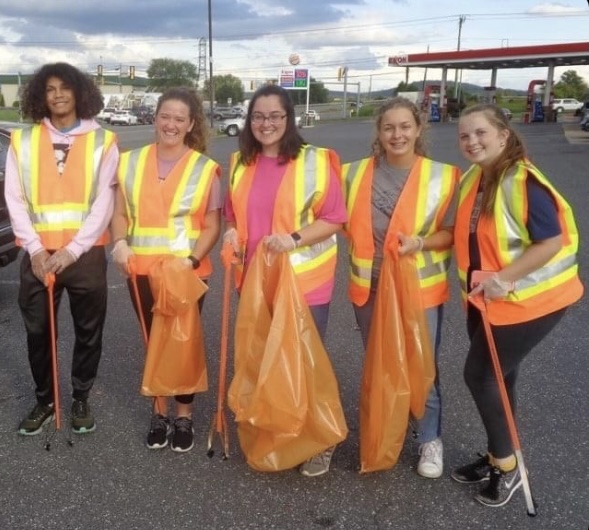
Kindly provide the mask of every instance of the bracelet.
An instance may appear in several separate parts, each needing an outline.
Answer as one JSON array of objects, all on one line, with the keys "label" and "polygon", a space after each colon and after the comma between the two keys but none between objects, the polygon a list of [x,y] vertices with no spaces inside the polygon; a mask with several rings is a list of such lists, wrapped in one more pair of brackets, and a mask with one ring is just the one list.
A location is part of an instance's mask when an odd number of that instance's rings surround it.
[{"label": "bracelet", "polygon": [[187,256],[187,258],[190,262],[191,260],[193,270],[195,270],[199,268],[200,264],[200,260],[193,256],[194,255],[191,255]]},{"label": "bracelet", "polygon": [[424,246],[424,238],[420,236],[417,236],[416,238],[418,242],[418,251],[422,251]]}]

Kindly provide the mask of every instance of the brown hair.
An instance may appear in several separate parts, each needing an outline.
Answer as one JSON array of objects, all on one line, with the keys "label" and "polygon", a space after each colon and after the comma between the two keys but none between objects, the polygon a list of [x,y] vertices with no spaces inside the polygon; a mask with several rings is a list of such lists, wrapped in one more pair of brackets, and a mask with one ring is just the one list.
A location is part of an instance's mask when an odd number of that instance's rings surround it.
[{"label": "brown hair", "polygon": [[286,114],[286,127],[285,132],[280,141],[279,154],[278,158],[281,163],[286,163],[296,158],[305,142],[297,129],[295,121],[295,112],[294,105],[287,90],[275,85],[265,85],[258,89],[254,94],[249,104],[244,128],[239,137],[239,147],[241,160],[246,166],[254,163],[258,155],[262,150],[262,146],[255,138],[251,129],[251,117],[256,101],[261,97],[265,97],[274,95],[279,98],[281,106]]},{"label": "brown hair", "polygon": [[417,126],[421,128],[421,133],[416,139],[414,150],[415,154],[422,156],[427,156],[426,144],[424,136],[425,127],[423,118],[417,106],[411,100],[401,97],[395,97],[388,100],[383,104],[379,108],[376,115],[375,126],[375,138],[372,144],[372,148],[371,153],[377,163],[384,154],[385,150],[381,144],[379,138],[379,133],[385,113],[394,108],[403,108],[410,111],[414,119]]},{"label": "brown hair", "polygon": [[485,173],[483,181],[483,192],[481,212],[486,215],[492,215],[497,191],[501,180],[506,171],[515,165],[520,161],[527,158],[527,154],[525,146],[520,136],[515,130],[501,109],[495,105],[491,104],[478,104],[467,108],[461,114],[461,118],[476,113],[482,113],[487,119],[492,127],[499,131],[507,131],[508,135],[506,139],[506,143],[504,148],[492,165]]},{"label": "brown hair", "polygon": [[46,102],[46,86],[49,78],[56,77],[69,86],[73,91],[76,104],[76,119],[90,119],[100,112],[104,105],[101,93],[90,76],[84,73],[68,63],[59,62],[44,65],[35,72],[24,88],[21,104],[23,115],[30,118],[38,124],[44,117],[50,118],[51,114]]},{"label": "brown hair", "polygon": [[155,113],[157,116],[163,103],[170,100],[177,100],[183,102],[189,109],[189,115],[190,121],[194,121],[194,125],[184,138],[184,144],[190,148],[204,154],[207,152],[208,128],[203,107],[202,101],[194,89],[186,87],[175,87],[167,90],[161,95],[158,101]]}]

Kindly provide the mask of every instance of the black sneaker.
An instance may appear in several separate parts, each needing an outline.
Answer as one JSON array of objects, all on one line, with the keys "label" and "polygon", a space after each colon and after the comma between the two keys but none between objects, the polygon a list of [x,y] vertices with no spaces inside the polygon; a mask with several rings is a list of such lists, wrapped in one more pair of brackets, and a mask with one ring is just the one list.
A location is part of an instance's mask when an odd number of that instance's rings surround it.
[{"label": "black sneaker", "polygon": [[29,436],[40,434],[43,430],[43,426],[50,422],[54,419],[54,404],[44,405],[38,403],[26,417],[21,422],[18,429],[18,434]]},{"label": "black sneaker", "polygon": [[490,480],[489,479],[492,467],[489,460],[489,456],[479,453],[480,458],[474,462],[455,469],[451,474],[452,479],[460,483],[477,483]]},{"label": "black sneaker", "polygon": [[194,433],[192,419],[185,417],[179,417],[175,419],[174,428],[171,445],[171,450],[177,452],[186,452],[192,449],[194,445]]},{"label": "black sneaker", "polygon": [[71,424],[73,432],[77,434],[84,434],[92,432],[96,429],[95,421],[89,405],[86,401],[74,399],[71,408]]},{"label": "black sneaker", "polygon": [[490,474],[489,484],[484,487],[474,498],[482,504],[491,507],[498,507],[503,506],[509,502],[515,491],[522,486],[522,479],[518,468],[516,467],[512,472],[504,472],[497,468],[493,467]]},{"label": "black sneaker", "polygon": [[171,428],[169,420],[167,417],[159,414],[153,414],[151,421],[150,430],[147,436],[146,445],[147,449],[162,449],[168,445],[168,438],[171,432]]}]

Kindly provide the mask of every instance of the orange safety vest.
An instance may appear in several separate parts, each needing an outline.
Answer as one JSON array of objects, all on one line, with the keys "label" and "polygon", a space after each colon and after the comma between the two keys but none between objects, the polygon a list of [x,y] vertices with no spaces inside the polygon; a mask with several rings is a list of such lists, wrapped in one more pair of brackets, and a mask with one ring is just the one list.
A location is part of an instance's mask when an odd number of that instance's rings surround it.
[{"label": "orange safety vest", "polygon": [[[81,228],[88,216],[96,196],[101,163],[107,151],[116,140],[115,134],[104,129],[97,129],[86,134],[77,136],[68,155],[63,174],[59,175],[49,130],[42,123],[29,128],[16,130],[12,133],[11,144],[15,153],[21,186],[33,227],[39,236],[44,247],[49,250],[57,250],[67,245]],[[94,244],[105,245],[108,241],[108,231],[105,231]]]},{"label": "orange safety vest", "polygon": [[[481,269],[485,271],[499,271],[521,256],[532,243],[526,225],[528,214],[528,202],[526,180],[530,174],[551,192],[557,207],[563,242],[561,250],[546,264],[515,282],[515,290],[504,299],[494,301],[488,305],[488,314],[490,322],[496,325],[512,324],[529,321],[566,307],[577,301],[582,296],[583,287],[578,277],[577,251],[578,247],[578,234],[571,208],[543,174],[526,159],[511,168],[501,178],[495,201],[493,217],[481,215],[478,221],[476,233],[481,259]],[[469,264],[469,224],[482,174],[480,167],[474,164],[463,176],[460,186],[459,204],[455,229],[455,246],[462,298],[465,304],[468,290],[466,283]]]},{"label": "orange safety vest", "polygon": [[[335,171],[339,179],[340,168],[339,159],[335,152],[327,149],[306,145],[301,150],[296,159],[288,162],[285,173],[279,186],[273,212],[272,229],[274,233],[289,234],[313,223],[327,195],[331,171]],[[336,264],[337,252],[336,234],[325,240],[310,246],[302,246],[290,252],[289,257],[303,294],[307,294],[328,282],[334,277]],[[249,197],[257,164],[246,166],[241,163],[238,152],[231,156],[229,192],[236,219],[236,226],[240,243],[245,248],[248,239],[247,216]],[[236,286],[241,286],[244,265],[238,265],[236,269]]]},{"label": "orange safety vest", "polygon": [[[155,143],[122,154],[119,161],[118,178],[125,199],[129,223],[127,235],[128,244],[136,256],[136,268],[138,274],[147,274],[152,264],[158,261],[160,257],[170,255],[185,257],[191,253],[201,233],[207,209],[211,186],[214,178],[220,176],[220,169],[217,163],[197,151],[189,150],[176,164],[163,183],[159,183],[157,169],[157,152]],[[201,277],[208,277],[212,271],[211,259],[207,256],[201,260],[201,264],[196,273]]]},{"label": "orange safety vest", "polygon": [[[397,233],[426,237],[439,231],[456,190],[460,176],[459,168],[422,157],[418,157],[413,166],[390,219],[384,246],[397,245]],[[374,247],[371,206],[372,202],[372,181],[374,173],[374,157],[369,157],[343,166],[342,175],[348,215],[346,231],[350,239],[348,248],[350,279],[348,289],[349,298],[355,305],[362,306],[367,302],[370,290],[373,263]],[[443,303],[449,299],[448,275],[451,253],[451,248],[442,251],[436,250],[421,251],[416,254],[423,303],[425,308],[434,307]]]}]

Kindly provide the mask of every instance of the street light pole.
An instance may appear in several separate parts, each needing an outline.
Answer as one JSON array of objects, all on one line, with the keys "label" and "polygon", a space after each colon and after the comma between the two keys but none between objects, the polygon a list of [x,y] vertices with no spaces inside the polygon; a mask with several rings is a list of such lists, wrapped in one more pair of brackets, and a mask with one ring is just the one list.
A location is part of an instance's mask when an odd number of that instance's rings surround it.
[{"label": "street light pole", "polygon": [[208,25],[209,47],[209,95],[210,103],[209,107],[210,113],[210,125],[212,129],[214,125],[213,109],[214,101],[214,92],[213,69],[213,62],[212,39],[212,7],[211,5],[212,1],[208,0]]},{"label": "street light pole", "polygon": [[[461,43],[461,36],[462,26],[465,20],[466,20],[466,16],[464,15],[460,15],[459,20],[458,42],[457,43],[457,51],[460,51]],[[455,74],[455,79],[454,94],[455,98],[458,98],[459,94],[458,83],[458,69],[456,69]]]}]

